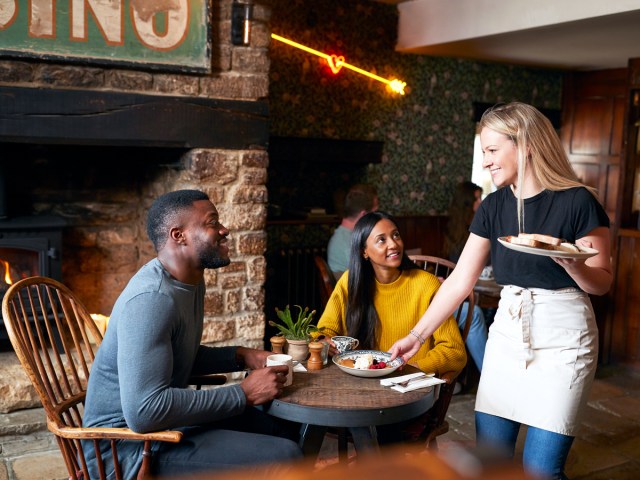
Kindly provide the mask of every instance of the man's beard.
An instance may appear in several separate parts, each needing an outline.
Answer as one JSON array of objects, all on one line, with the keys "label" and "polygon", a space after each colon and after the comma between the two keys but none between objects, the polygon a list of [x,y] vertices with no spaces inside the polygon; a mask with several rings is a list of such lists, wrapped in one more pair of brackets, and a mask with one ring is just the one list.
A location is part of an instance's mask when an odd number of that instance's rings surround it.
[{"label": "man's beard", "polygon": [[205,269],[215,269],[226,266],[230,264],[230,258],[223,258],[219,256],[217,249],[210,249],[200,253],[200,258],[201,266]]}]

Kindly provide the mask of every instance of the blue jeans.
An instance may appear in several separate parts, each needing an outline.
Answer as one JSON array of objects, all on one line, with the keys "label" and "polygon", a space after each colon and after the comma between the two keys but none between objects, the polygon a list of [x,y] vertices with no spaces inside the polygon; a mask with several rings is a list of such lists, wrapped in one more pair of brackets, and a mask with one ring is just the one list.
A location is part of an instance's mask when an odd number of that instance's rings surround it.
[{"label": "blue jeans", "polygon": [[[466,341],[467,348],[480,373],[482,371],[483,361],[488,334],[487,333],[487,328],[483,312],[478,306],[474,306],[472,320]],[[464,302],[461,308],[462,312],[460,316],[459,328],[464,330],[466,316],[468,309],[468,302]],[[457,309],[454,315],[457,315]]]},{"label": "blue jeans", "polygon": [[[561,434],[529,426],[527,431],[523,454],[523,464],[527,473],[551,479],[567,479],[563,471],[566,460],[573,441],[574,437]],[[481,412],[475,412],[476,428],[476,434],[478,446],[486,446],[500,449],[509,458],[513,457],[517,438],[521,425],[517,422]]]}]

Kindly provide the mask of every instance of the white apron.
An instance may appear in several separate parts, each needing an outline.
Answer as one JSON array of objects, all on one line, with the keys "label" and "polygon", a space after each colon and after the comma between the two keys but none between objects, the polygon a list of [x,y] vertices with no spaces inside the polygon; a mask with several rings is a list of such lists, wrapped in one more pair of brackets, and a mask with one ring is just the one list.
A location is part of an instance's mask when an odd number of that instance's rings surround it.
[{"label": "white apron", "polygon": [[526,289],[510,285],[503,288],[499,305],[494,321],[490,328],[476,402],[475,410],[546,430],[572,436],[576,435],[580,420],[579,416],[586,404],[597,365],[598,343],[598,332],[594,314],[588,295],[580,290],[572,288],[558,290]]}]

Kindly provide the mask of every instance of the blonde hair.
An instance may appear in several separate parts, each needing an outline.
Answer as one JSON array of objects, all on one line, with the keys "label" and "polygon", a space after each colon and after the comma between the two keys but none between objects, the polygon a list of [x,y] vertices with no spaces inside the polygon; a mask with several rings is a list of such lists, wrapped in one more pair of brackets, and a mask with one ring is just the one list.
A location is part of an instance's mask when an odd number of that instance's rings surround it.
[{"label": "blonde hair", "polygon": [[597,198],[595,189],[584,184],[576,175],[563,148],[559,138],[550,121],[538,110],[532,106],[518,102],[512,102],[507,104],[497,105],[484,112],[480,121],[479,128],[488,128],[506,136],[516,145],[517,153],[518,175],[517,179],[518,185],[517,202],[519,231],[524,232],[524,211],[522,193],[526,167],[530,168],[533,178],[544,189],[554,191],[564,190],[575,187],[585,187]]}]

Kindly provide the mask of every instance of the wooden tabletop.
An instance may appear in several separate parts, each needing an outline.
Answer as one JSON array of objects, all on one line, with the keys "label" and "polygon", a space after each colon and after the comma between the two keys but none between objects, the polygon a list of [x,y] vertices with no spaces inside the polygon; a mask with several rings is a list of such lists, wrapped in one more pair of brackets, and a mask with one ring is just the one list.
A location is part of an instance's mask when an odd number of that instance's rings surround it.
[{"label": "wooden tabletop", "polygon": [[301,423],[337,427],[365,427],[395,423],[413,418],[427,411],[435,401],[434,386],[409,392],[402,393],[380,385],[380,379],[404,375],[420,371],[416,367],[408,366],[385,377],[367,378],[357,377],[344,372],[330,361],[328,365],[321,370],[304,372],[294,372],[292,385],[284,389],[282,396],[271,403],[266,410],[269,414]]}]

